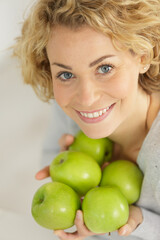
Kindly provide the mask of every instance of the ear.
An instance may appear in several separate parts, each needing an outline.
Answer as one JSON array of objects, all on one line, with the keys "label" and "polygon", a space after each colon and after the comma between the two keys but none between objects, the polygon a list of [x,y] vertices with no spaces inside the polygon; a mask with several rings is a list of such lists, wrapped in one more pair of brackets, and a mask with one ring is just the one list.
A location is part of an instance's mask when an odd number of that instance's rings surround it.
[{"label": "ear", "polygon": [[150,64],[147,62],[149,62],[149,58],[147,54],[140,56],[139,59],[139,65],[140,63],[139,67],[140,65],[139,72],[141,74],[143,74],[147,72],[150,67]]}]

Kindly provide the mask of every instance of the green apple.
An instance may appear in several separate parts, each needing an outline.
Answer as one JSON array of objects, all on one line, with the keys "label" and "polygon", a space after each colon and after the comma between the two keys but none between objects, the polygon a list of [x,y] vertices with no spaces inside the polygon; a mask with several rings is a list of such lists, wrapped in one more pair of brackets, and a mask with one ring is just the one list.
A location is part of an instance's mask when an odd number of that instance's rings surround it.
[{"label": "green apple", "polygon": [[143,174],[136,164],[130,161],[124,160],[118,160],[111,163],[107,166],[104,168],[100,185],[103,186],[108,185],[117,186],[124,195],[126,198],[129,204],[133,204],[134,203],[138,200],[140,195],[142,182],[143,178]]},{"label": "green apple", "polygon": [[90,156],[82,152],[72,151],[66,151],[59,153],[54,159],[50,165],[50,175],[53,181],[57,181],[62,182],[68,185],[74,189],[80,196],[84,196],[85,195],[87,191],[96,186],[100,183],[101,177],[101,169],[97,162]]},{"label": "green apple", "polygon": [[62,183],[56,182],[51,182],[43,185],[37,190],[33,198],[31,212],[32,210],[32,215],[36,222],[40,225],[46,228],[55,230],[62,229],[66,229],[74,225],[74,221],[76,213],[77,210],[80,209],[80,204],[81,206],[80,200],[77,194],[73,189],[66,185]]},{"label": "green apple", "polygon": [[84,152],[90,155],[97,161],[99,165],[102,165],[104,161],[108,161],[111,159],[112,153],[113,144],[112,143],[108,138],[94,139],[92,139],[88,137],[80,130],[75,137],[75,138],[74,142],[70,145],[69,150],[72,150]]},{"label": "green apple", "polygon": [[117,187],[106,186],[104,187],[99,187],[91,189],[85,196],[83,201],[82,204],[83,215],[85,224],[89,230],[95,233],[104,233],[111,232],[116,230],[122,226],[127,222],[129,214],[129,208],[127,200]]}]

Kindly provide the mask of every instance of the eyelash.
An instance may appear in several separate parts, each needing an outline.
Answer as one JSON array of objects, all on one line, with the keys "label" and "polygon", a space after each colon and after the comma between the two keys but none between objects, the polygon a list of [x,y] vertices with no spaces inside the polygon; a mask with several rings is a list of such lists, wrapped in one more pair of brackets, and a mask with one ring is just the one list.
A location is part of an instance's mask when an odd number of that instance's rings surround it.
[{"label": "eyelash", "polygon": [[[104,75],[110,74],[115,67],[111,64],[102,64],[98,66],[97,69],[98,70],[100,68],[107,66],[109,68],[111,68],[108,72],[104,73],[99,73],[97,74]],[[62,71],[60,72],[56,75],[56,79],[59,79],[63,82],[65,82],[70,80],[74,77],[67,79],[62,79],[61,76],[62,74],[69,73],[73,75],[73,76],[75,75],[70,72],[66,71],[64,71],[66,72]]]},{"label": "eyelash", "polygon": [[107,72],[102,74],[103,73],[99,73],[103,75],[110,74],[114,68],[115,67],[111,64],[102,64],[98,66],[97,69],[107,66],[108,68],[112,68]]}]

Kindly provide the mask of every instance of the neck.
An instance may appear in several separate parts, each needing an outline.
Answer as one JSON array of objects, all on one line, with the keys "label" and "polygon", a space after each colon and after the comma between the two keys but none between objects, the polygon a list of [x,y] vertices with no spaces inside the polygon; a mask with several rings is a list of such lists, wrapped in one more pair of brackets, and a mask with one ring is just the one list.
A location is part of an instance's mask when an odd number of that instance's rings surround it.
[{"label": "neck", "polygon": [[131,112],[127,118],[118,128],[114,133],[110,135],[110,139],[112,140],[119,145],[123,152],[127,152],[134,151],[140,149],[141,146],[144,139],[147,134],[148,130],[147,121],[148,112],[150,103],[150,96],[140,89],[139,93],[137,96],[137,100]]}]

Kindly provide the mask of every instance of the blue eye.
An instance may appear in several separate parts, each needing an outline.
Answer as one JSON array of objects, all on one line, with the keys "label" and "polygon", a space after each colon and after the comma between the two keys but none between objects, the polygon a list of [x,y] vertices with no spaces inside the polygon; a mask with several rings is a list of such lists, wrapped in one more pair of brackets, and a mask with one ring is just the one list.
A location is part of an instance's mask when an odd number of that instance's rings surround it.
[{"label": "blue eye", "polygon": [[100,66],[98,69],[98,73],[103,73],[101,74],[106,73],[107,73],[113,68],[111,66],[107,65],[102,65],[104,66]]},{"label": "blue eye", "polygon": [[71,79],[74,75],[72,73],[68,72],[64,72],[60,74],[57,76],[57,77],[63,80],[67,80]]}]

